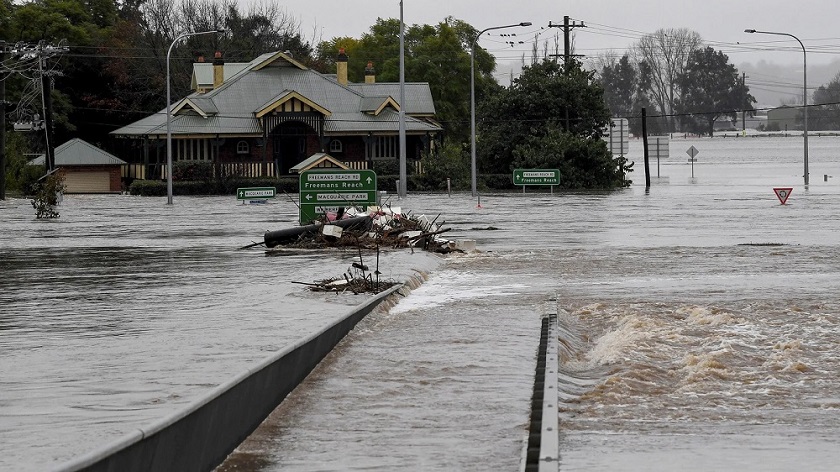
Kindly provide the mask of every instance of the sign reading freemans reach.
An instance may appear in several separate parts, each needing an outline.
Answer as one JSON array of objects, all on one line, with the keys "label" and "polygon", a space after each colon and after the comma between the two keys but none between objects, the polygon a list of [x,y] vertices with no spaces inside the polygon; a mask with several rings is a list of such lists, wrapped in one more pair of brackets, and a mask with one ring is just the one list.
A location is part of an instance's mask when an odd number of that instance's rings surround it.
[{"label": "sign reading freemans reach", "polygon": [[339,207],[358,206],[364,207],[376,205],[377,181],[375,172],[371,170],[322,169],[305,171],[300,174],[300,223],[305,224],[328,212],[337,212]]},{"label": "sign reading freemans reach", "polygon": [[552,186],[559,185],[560,177],[560,171],[557,169],[517,169],[513,171],[513,181],[515,185],[520,185],[524,186],[529,185],[539,185]]}]

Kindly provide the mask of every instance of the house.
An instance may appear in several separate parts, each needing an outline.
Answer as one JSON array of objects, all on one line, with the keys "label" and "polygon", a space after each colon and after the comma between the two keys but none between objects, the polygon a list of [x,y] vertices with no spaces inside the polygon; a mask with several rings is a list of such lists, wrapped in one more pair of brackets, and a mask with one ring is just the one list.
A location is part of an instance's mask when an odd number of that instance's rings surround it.
[{"label": "house", "polygon": [[[80,139],[72,139],[55,148],[54,152],[55,160],[55,167],[63,172],[65,180],[65,193],[69,194],[78,193],[121,193],[121,169],[126,162]],[[41,155],[28,164],[32,165],[45,165],[45,156]]]},{"label": "house", "polygon": [[[292,174],[292,168],[314,153],[327,153],[351,169],[369,169],[374,161],[397,161],[399,157],[399,139],[400,109],[405,113],[406,155],[409,164],[417,164],[423,156],[433,150],[443,129],[434,121],[435,109],[428,83],[405,83],[405,104],[399,104],[400,83],[377,83],[372,65],[368,64],[365,83],[349,83],[347,79],[347,56],[342,48],[338,56],[336,75],[322,74],[306,67],[284,52],[266,53],[247,63],[237,63],[229,74],[221,55],[217,53],[212,65],[212,85],[209,76],[210,66],[204,62],[195,63],[193,78],[194,93],[171,104],[172,161],[203,161],[213,163],[219,172],[254,177]],[[115,137],[133,140],[135,152],[129,158],[134,178],[165,178],[167,118],[165,109],[112,132]]]}]

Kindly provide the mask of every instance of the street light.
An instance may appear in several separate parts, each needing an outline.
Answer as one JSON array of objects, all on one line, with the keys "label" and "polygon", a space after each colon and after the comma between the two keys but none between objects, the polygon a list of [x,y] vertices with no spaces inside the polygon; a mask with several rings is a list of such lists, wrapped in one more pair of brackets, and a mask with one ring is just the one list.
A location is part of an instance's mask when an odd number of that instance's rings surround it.
[{"label": "street light", "polygon": [[474,39],[471,46],[471,74],[470,78],[471,118],[471,181],[472,195],[474,198],[477,194],[476,148],[475,143],[475,101],[474,78],[475,46],[481,34],[487,31],[515,27],[524,27],[531,26],[532,22],[520,22],[522,23],[487,28],[479,32]]},{"label": "street light", "polygon": [[804,183],[807,187],[809,183],[808,152],[808,103],[807,80],[807,63],[806,50],[802,42],[797,37],[792,34],[779,32],[761,31],[753,29],[745,29],[744,32],[752,34],[754,33],[787,36],[793,38],[800,44],[803,52],[803,97],[804,119]]},{"label": "street light", "polygon": [[225,30],[213,30],[181,34],[173,40],[168,50],[166,60],[166,119],[167,141],[167,204],[173,204],[172,173],[172,153],[171,130],[171,109],[170,86],[170,57],[172,49],[177,42],[182,39],[187,37],[206,34],[221,33],[225,33]]}]

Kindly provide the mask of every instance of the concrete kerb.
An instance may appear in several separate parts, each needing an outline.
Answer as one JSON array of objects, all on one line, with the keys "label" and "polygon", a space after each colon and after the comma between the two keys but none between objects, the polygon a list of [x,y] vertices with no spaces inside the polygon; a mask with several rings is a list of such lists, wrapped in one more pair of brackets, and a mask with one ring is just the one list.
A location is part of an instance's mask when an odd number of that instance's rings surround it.
[{"label": "concrete kerb", "polygon": [[175,470],[186,471],[202,471],[211,470],[222,462],[285,398],[356,324],[381,303],[403,289],[411,290],[409,284],[418,285],[423,281],[411,276],[408,282],[391,288],[367,300],[331,322],[318,331],[275,353],[181,410],[145,427],[140,428],[101,448],[90,452],[60,466],[57,471],[66,472],[83,470],[122,471]]}]

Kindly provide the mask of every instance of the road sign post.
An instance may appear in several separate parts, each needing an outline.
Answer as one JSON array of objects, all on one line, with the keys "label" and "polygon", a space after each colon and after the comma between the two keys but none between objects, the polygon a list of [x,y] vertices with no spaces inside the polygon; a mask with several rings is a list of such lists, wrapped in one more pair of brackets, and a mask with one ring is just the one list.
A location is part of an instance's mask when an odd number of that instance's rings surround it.
[{"label": "road sign post", "polygon": [[242,200],[244,205],[245,201],[250,201],[259,203],[263,203],[268,199],[276,197],[276,187],[248,187],[246,188],[238,188],[236,194],[238,200]]},{"label": "road sign post", "polygon": [[696,156],[700,152],[692,145],[686,152],[689,156],[688,162],[692,163],[691,164],[691,170],[692,176],[691,174],[692,180],[694,177],[694,162],[696,162],[697,161]]},{"label": "road sign post", "polygon": [[553,191],[553,186],[559,185],[560,175],[560,171],[557,169],[515,169],[513,172],[513,183],[516,185],[521,185],[523,188],[523,194],[525,191],[525,187],[529,185],[538,186],[551,186]]},{"label": "road sign post", "polygon": [[299,213],[300,224],[306,224],[329,212],[335,212],[342,207],[359,206],[364,207],[376,205],[377,199],[377,184],[376,173],[371,170],[358,170],[325,169],[304,171],[300,174],[299,185],[300,192],[299,197],[300,206]]}]

